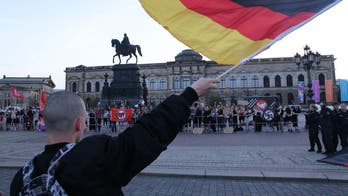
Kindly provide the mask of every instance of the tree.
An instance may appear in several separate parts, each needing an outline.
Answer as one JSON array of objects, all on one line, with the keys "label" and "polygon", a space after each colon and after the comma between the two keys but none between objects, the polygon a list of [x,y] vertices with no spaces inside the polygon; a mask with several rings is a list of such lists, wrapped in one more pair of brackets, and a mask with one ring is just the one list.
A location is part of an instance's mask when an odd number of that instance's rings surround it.
[{"label": "tree", "polygon": [[213,106],[221,102],[222,102],[222,100],[220,96],[216,94],[210,93],[206,98],[206,104],[212,106]]}]

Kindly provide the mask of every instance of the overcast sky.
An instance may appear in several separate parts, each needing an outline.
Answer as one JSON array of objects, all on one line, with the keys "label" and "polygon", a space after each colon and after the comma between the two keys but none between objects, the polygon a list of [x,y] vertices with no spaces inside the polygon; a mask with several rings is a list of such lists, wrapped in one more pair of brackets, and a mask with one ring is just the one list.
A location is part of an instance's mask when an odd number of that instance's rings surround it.
[{"label": "overcast sky", "polygon": [[[173,37],[147,14],[137,0],[61,0],[57,1],[49,0],[33,0],[29,1],[19,0],[0,0],[0,75],[24,77],[28,75],[35,77],[48,77],[50,74],[58,89],[65,89],[65,68],[78,66],[82,64],[88,66],[111,65],[113,56],[115,52],[111,45],[110,41],[115,38],[121,40],[124,33],[128,34],[131,43],[141,46],[143,54],[139,59],[139,63],[157,63],[173,61],[175,56],[181,51],[188,48]],[[348,36],[348,30],[345,24],[348,17],[348,0],[344,0],[337,5],[279,41],[269,49],[254,58],[275,57],[291,57],[297,52],[302,54],[303,48],[307,43],[314,52],[318,52],[324,55],[334,55],[337,59],[335,63],[336,67],[336,78],[348,79],[348,54],[347,50]]]}]

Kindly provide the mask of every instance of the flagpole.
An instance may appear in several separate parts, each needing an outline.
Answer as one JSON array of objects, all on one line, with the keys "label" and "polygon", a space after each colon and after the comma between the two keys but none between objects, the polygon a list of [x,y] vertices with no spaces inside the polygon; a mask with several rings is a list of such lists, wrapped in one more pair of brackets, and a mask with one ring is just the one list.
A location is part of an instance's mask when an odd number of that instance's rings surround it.
[{"label": "flagpole", "polygon": [[221,74],[217,76],[217,79],[219,79],[228,73],[232,71],[241,65],[243,63],[240,63],[231,67],[227,70]]}]

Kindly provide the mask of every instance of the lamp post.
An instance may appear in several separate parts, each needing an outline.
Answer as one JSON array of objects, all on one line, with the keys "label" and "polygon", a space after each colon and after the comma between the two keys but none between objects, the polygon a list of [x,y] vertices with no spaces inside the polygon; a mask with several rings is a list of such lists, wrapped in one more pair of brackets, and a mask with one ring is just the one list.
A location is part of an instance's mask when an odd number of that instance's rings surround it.
[{"label": "lamp post", "polygon": [[146,77],[143,73],[142,79],[143,79],[142,83],[143,91],[143,95],[144,105],[147,106],[148,99],[147,101],[148,94],[148,90],[146,84]]},{"label": "lamp post", "polygon": [[307,73],[308,84],[307,85],[308,88],[307,95],[309,98],[307,102],[308,104],[309,105],[315,102],[314,101],[312,98],[314,94],[313,93],[312,86],[312,82],[311,77],[310,70],[313,69],[313,64],[315,63],[318,68],[321,60],[321,55],[317,52],[315,53],[311,51],[309,46],[307,44],[304,48],[304,55],[302,56],[299,54],[297,52],[295,56],[294,56],[296,64],[300,70],[301,66]]},{"label": "lamp post", "polygon": [[102,98],[107,99],[106,102],[105,104],[104,102],[104,107],[107,108],[110,106],[110,92],[109,94],[110,90],[109,88],[108,77],[109,77],[108,73],[105,73],[104,76],[105,79],[104,84],[102,90]]}]

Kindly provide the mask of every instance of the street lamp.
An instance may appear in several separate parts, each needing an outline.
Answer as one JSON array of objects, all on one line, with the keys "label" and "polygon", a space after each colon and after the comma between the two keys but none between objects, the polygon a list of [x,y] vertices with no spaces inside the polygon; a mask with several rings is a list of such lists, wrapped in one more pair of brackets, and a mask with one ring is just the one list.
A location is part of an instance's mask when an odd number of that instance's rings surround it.
[{"label": "street lamp", "polygon": [[147,106],[147,105],[148,99],[147,101],[148,94],[148,90],[146,84],[146,78],[145,74],[143,74],[142,79],[143,79],[142,83],[143,91],[143,95],[144,105]]},{"label": "street lamp", "polygon": [[321,56],[318,52],[314,53],[311,51],[309,46],[307,44],[304,48],[304,55],[302,56],[299,54],[297,52],[295,56],[294,56],[297,67],[298,65],[299,70],[301,66],[307,73],[308,85],[307,83],[308,89],[307,95],[309,98],[307,102],[308,104],[309,105],[315,102],[313,100],[312,98],[314,94],[313,95],[312,87],[312,83],[310,71],[313,67],[314,62],[318,68],[321,60]]}]

